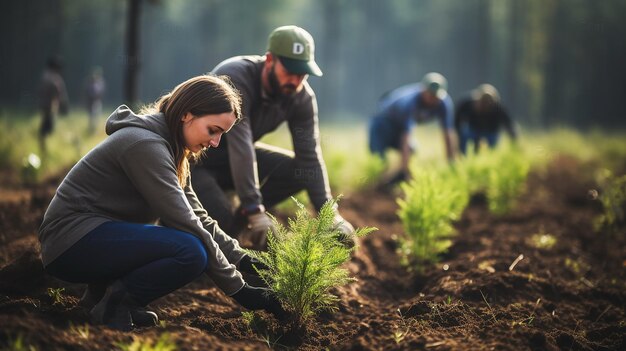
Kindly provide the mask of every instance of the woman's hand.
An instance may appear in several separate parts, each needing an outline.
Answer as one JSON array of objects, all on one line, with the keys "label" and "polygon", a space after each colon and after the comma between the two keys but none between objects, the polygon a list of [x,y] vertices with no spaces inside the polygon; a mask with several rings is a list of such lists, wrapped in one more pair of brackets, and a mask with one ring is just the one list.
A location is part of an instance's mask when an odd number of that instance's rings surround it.
[{"label": "woman's hand", "polygon": [[251,286],[246,283],[239,291],[232,296],[238,303],[247,309],[254,310],[264,310],[274,315],[278,320],[285,320],[288,314],[282,307],[280,303],[272,291],[266,288],[254,287]]},{"label": "woman's hand", "polygon": [[241,259],[239,263],[239,271],[252,274],[256,276],[260,276],[257,270],[268,270],[269,268],[264,264],[257,259],[250,256],[246,254]]}]

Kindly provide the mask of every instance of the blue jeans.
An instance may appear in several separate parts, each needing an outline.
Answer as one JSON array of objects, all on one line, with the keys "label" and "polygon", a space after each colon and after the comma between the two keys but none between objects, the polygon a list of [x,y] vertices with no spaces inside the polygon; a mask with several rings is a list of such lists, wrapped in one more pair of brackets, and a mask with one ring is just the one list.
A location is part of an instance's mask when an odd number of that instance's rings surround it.
[{"label": "blue jeans", "polygon": [[121,222],[106,222],[90,232],[47,266],[46,271],[57,278],[74,283],[105,284],[117,280],[121,280],[132,298],[144,305],[181,287],[192,281],[205,271],[208,263],[207,252],[201,240],[194,235],[167,227]]},{"label": "blue jeans", "polygon": [[[406,130],[396,125],[386,117],[381,115],[377,115],[370,119],[368,128],[369,148],[371,153],[380,157],[386,161],[386,157],[385,153],[387,149],[391,149],[400,150],[401,146],[400,144],[403,133],[410,133],[410,130]],[[417,148],[417,141],[411,136],[409,136],[409,146],[412,152],[415,152]]]},{"label": "blue jeans", "polygon": [[463,126],[459,131],[459,145],[460,151],[465,155],[467,151],[467,144],[470,140],[474,143],[474,147],[475,153],[478,153],[481,139],[485,139],[490,148],[494,148],[498,142],[499,136],[498,132],[493,132],[477,131],[473,129],[468,126]]}]

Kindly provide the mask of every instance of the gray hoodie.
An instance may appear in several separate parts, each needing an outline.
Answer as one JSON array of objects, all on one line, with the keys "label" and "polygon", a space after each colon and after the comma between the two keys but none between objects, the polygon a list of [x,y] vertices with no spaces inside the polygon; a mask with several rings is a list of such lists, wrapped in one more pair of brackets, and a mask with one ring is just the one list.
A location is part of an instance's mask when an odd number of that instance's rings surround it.
[{"label": "gray hoodie", "polygon": [[189,181],[184,189],[179,185],[173,153],[169,143],[169,132],[162,114],[140,116],[135,114],[126,106],[122,105],[107,119],[106,128],[107,138],[88,153],[72,168],[59,187],[46,212],[39,231],[39,238],[42,248],[42,258],[44,265],[48,265],[93,229],[106,221],[120,221],[136,223],[155,223],[159,220],[162,225],[193,234],[201,239],[206,247],[209,260],[206,272],[226,294],[232,295],[244,286],[244,280],[235,267],[244,254],[237,241],[226,235],[208,215],[198,200]]}]

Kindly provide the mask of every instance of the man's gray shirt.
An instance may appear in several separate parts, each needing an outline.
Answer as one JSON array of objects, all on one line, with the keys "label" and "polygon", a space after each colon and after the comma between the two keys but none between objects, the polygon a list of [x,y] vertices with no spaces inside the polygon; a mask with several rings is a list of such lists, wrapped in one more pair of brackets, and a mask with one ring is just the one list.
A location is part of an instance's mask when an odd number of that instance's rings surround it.
[{"label": "man's gray shirt", "polygon": [[327,174],[320,147],[317,104],[314,92],[305,80],[303,89],[292,97],[284,99],[271,99],[262,92],[261,74],[265,61],[265,56],[237,56],[229,59],[219,64],[212,72],[217,75],[227,75],[242,95],[242,120],[232,128],[230,132],[223,137],[227,142],[227,149],[234,186],[243,206],[249,206],[263,203],[259,186],[254,143],[266,134],[273,131],[286,121],[292,137],[293,147],[297,164],[295,177],[299,177],[308,184],[309,198],[318,211],[326,201],[332,198]]}]

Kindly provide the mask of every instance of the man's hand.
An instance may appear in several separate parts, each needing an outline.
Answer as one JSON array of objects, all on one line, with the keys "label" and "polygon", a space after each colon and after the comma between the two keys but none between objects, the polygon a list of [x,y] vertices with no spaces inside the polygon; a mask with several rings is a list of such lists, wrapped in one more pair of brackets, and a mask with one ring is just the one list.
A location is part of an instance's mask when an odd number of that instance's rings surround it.
[{"label": "man's hand", "polygon": [[267,230],[273,229],[273,223],[271,219],[266,212],[261,212],[253,214],[248,216],[248,229],[255,233],[261,232],[267,234]]},{"label": "man's hand", "polygon": [[274,230],[274,226],[270,217],[269,217],[265,211],[248,215],[247,218],[248,223],[247,230],[244,230],[239,236],[240,241],[249,241],[255,249],[265,250],[267,246],[267,231]]},{"label": "man's hand", "polygon": [[282,307],[278,300],[271,290],[265,288],[253,287],[246,283],[243,288],[233,295],[232,296],[238,303],[247,309],[254,310],[259,310],[263,309],[272,314],[279,320],[284,320],[287,316],[287,312]]},{"label": "man's hand", "polygon": [[338,241],[343,244],[347,248],[353,248],[356,244],[356,240],[354,234],[355,230],[353,226],[347,221],[338,213],[336,213],[333,222],[335,230],[339,231]]}]

